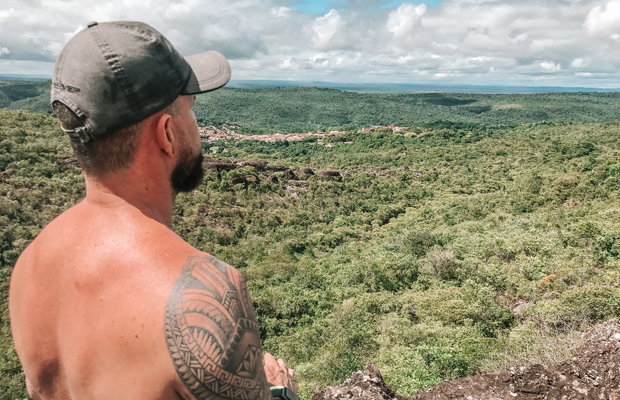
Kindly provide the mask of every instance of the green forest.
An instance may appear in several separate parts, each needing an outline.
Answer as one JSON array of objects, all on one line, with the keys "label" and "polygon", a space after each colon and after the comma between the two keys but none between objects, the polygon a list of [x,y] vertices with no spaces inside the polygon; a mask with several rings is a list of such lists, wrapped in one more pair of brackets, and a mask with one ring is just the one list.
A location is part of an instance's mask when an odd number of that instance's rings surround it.
[{"label": "green forest", "polygon": [[[203,144],[207,172],[198,190],[177,197],[173,229],[192,245],[238,268],[247,280],[259,320],[264,350],[286,360],[296,371],[302,399],[308,400],[317,388],[340,383],[370,360],[377,365],[388,383],[403,396],[445,380],[482,372],[500,371],[531,363],[551,363],[570,358],[582,332],[594,323],[620,315],[620,124],[618,116],[620,93],[575,93],[527,95],[415,94],[407,95],[365,94],[313,88],[222,90],[199,96],[194,110],[201,125],[239,124],[243,133],[292,132],[343,129],[351,132],[319,141],[314,136],[298,142],[223,141]],[[0,400],[25,398],[23,375],[11,341],[7,297],[10,272],[18,255],[47,223],[85,196],[84,183],[67,140],[48,106],[49,83],[1,82],[0,91],[0,143]],[[359,127],[393,124],[410,127],[404,134],[385,130],[357,134]]]},{"label": "green forest", "polygon": [[[514,126],[538,122],[602,122],[618,120],[617,110],[620,105],[620,92],[541,93],[537,94],[479,94],[445,93],[391,94],[349,92],[332,89],[304,88],[229,89],[225,88],[198,97],[195,108],[199,125],[237,125],[241,127],[239,133],[250,134],[309,132],[340,130],[350,130],[377,125],[395,124],[401,126],[442,128],[496,125]],[[18,109],[51,114],[49,82],[0,81],[0,108]]]}]

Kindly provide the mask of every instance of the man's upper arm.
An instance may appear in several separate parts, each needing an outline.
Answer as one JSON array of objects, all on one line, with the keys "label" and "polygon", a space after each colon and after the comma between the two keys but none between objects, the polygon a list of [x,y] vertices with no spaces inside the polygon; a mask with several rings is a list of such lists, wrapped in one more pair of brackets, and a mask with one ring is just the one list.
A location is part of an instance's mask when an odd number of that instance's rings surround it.
[{"label": "man's upper arm", "polygon": [[189,392],[197,400],[233,399],[266,400],[271,397],[264,372],[258,325],[247,288],[240,274],[232,267],[209,255],[189,257],[169,296],[166,307],[164,332],[168,350],[178,376]]}]

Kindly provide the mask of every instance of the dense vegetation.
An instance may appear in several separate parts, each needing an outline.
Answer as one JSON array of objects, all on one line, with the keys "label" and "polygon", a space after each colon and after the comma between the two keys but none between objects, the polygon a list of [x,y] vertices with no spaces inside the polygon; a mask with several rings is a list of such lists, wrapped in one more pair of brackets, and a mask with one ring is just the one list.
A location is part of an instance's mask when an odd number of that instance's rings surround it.
[{"label": "dense vegetation", "polygon": [[415,138],[390,133],[353,134],[327,148],[312,142],[268,144],[248,141],[216,145],[218,154],[244,159],[253,158],[292,166],[343,171],[343,181],[324,181],[317,177],[306,178],[307,188],[297,184],[250,183],[233,186],[229,182],[237,176],[257,174],[250,168],[206,176],[206,192],[180,198],[176,225],[189,241],[238,266],[249,280],[268,349],[294,362],[302,376],[306,397],[315,386],[339,382],[369,359],[375,362],[397,389],[405,394],[447,378],[484,371],[497,370],[530,362],[549,362],[568,357],[580,330],[593,322],[620,315],[619,265],[620,211],[618,197],[620,178],[620,123],[543,123],[510,128],[495,127],[475,130],[439,129]]},{"label": "dense vegetation", "polygon": [[[226,88],[198,97],[195,111],[200,125],[241,125],[240,133],[255,134],[282,132],[300,132],[351,129],[376,125],[396,124],[402,126],[430,128],[472,127],[490,125],[504,125],[513,126],[544,121],[557,122],[600,122],[618,120],[617,110],[620,105],[620,93],[614,92],[601,93],[593,92],[521,94],[478,94],[430,93],[400,94],[360,93],[308,87],[302,88],[233,89]],[[49,102],[50,82],[0,81],[0,107],[47,113],[52,112]]]},{"label": "dense vegetation", "polygon": [[17,110],[27,110],[35,112],[52,114],[52,109],[50,103],[50,91],[51,81],[38,82],[22,81],[0,81],[0,108],[7,108]]},{"label": "dense vegetation", "polygon": [[305,88],[272,88],[268,89],[229,89],[216,91],[200,97],[195,108],[200,124],[233,124],[241,126],[241,134],[272,133],[276,131],[295,132],[340,129],[353,129],[364,126],[396,124],[400,126],[419,127],[440,127],[489,125],[493,124],[514,125],[544,121],[565,122],[595,122],[617,120],[617,108],[620,104],[620,93],[594,93],[492,94],[458,94],[436,93],[400,94],[374,94],[338,91],[333,89]]},{"label": "dense vegetation", "polygon": [[[367,361],[374,361],[397,391],[405,395],[448,378],[535,362],[549,362],[568,356],[585,326],[620,314],[620,122],[611,122],[619,94],[548,94],[546,107],[560,120],[600,121],[527,123],[527,110],[535,96],[516,96],[508,101],[523,105],[524,117],[516,113],[501,125],[491,125],[482,112],[467,120],[464,108],[472,105],[430,106],[419,113],[450,112],[449,123],[423,126],[424,135],[397,135],[388,131],[327,137],[322,145],[313,139],[295,143],[223,142],[204,146],[204,151],[223,162],[234,159],[262,160],[292,168],[311,167],[317,174],[286,180],[287,173],[265,171],[250,165],[227,171],[208,171],[199,190],[178,198],[174,219],[176,231],[192,244],[239,268],[248,281],[258,316],[265,348],[297,368],[302,397],[308,399],[316,387],[339,383]],[[83,180],[70,155],[70,147],[51,116],[23,111],[0,110],[0,282],[2,286],[0,332],[0,399],[24,398],[23,376],[11,343],[6,298],[8,280],[14,260],[47,222],[84,196]],[[228,91],[201,96],[196,114],[210,125],[222,122],[199,107],[245,93],[246,109],[259,110],[257,99],[269,91]],[[364,110],[360,103],[377,96],[375,106],[365,110],[391,109],[396,117],[398,108],[380,95],[362,95],[345,107]],[[293,103],[306,95],[334,96],[334,104],[352,94],[314,89],[290,91]],[[497,105],[495,96],[437,95],[446,98],[476,98],[478,103]],[[317,175],[322,170],[339,170],[342,180]],[[592,105],[575,106],[578,96],[592,96]],[[283,114],[280,127],[297,122]],[[316,111],[324,106],[311,103],[306,108]],[[224,113],[228,104],[221,101],[218,113]],[[300,124],[315,123],[308,119],[299,119]]]}]

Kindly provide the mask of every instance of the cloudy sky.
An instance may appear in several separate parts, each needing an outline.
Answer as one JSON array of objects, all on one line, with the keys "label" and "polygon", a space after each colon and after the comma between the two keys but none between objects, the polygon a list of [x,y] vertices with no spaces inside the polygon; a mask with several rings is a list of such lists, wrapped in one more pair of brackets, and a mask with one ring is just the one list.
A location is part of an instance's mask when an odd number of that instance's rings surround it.
[{"label": "cloudy sky", "polygon": [[552,0],[442,1],[406,2],[391,0],[82,0],[2,0],[0,7],[0,74],[31,74],[50,75],[56,58],[64,44],[90,21],[139,20],[149,23],[166,35],[184,55],[212,49],[220,50],[231,62],[234,79],[259,79],[299,81],[445,83],[550,86],[620,87],[620,0]]}]

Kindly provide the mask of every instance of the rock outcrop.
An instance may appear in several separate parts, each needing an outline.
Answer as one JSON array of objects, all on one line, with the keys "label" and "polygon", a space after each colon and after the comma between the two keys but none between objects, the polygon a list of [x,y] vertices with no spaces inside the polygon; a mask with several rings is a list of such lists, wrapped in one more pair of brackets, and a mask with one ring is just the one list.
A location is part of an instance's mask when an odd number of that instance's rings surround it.
[{"label": "rock outcrop", "polygon": [[341,181],[342,179],[342,174],[337,171],[333,171],[328,170],[320,172],[319,176],[326,179],[330,180],[334,180]]},{"label": "rock outcrop", "polygon": [[[532,365],[497,374],[487,374],[471,376],[443,382],[436,386],[417,393],[408,400],[462,399],[467,400],[506,400],[510,399],[541,400],[620,400],[620,324],[618,320],[613,319],[595,326],[583,335],[581,343],[572,359],[553,366]],[[363,400],[373,400],[404,399],[395,393],[383,380],[375,364],[368,363],[366,370],[357,372],[340,386],[331,387],[317,392],[311,400]]]},{"label": "rock outcrop", "polygon": [[318,391],[313,395],[312,400],[389,400],[393,399],[400,400],[406,399],[392,390],[389,385],[385,383],[379,370],[373,363],[368,362],[365,370],[354,372],[350,379],[346,380],[343,384]]},{"label": "rock outcrop", "polygon": [[314,171],[312,169],[308,168],[299,168],[298,173],[300,175],[314,175]]},{"label": "rock outcrop", "polygon": [[264,161],[243,160],[227,161],[205,156],[202,166],[207,171],[215,171],[219,172],[224,171],[228,171],[243,167],[253,167],[260,172],[267,171],[276,172],[289,170],[289,167],[284,165],[279,165],[269,164]]},{"label": "rock outcrop", "polygon": [[291,169],[287,168],[287,169],[283,171],[283,177],[288,180],[297,180],[297,176],[296,175]]}]

